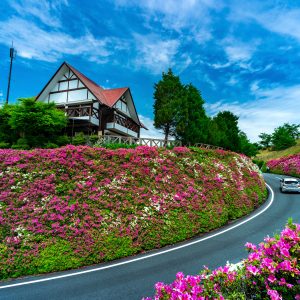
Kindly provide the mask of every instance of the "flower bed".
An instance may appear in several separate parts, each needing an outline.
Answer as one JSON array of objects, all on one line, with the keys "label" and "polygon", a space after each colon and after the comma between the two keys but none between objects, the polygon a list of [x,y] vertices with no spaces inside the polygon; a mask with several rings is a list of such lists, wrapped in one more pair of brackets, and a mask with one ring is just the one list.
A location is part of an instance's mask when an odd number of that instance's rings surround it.
[{"label": "flower bed", "polygon": [[[293,299],[300,300],[300,224],[294,224],[290,223],[281,233],[281,235],[274,238],[265,238],[264,242],[256,246],[250,243],[245,244],[250,253],[247,259],[237,269],[229,266],[221,267],[213,271],[206,269],[199,275],[193,276],[184,276],[182,272],[177,273],[175,281],[170,284],[166,284],[159,282],[155,285],[156,293],[154,299],[157,300],[193,299],[198,300],[221,299],[262,299],[283,300]],[[151,298],[145,298],[145,300],[151,300]]]},{"label": "flower bed", "polygon": [[284,174],[293,176],[300,177],[300,153],[298,154],[292,155],[290,156],[282,157],[278,159],[271,160],[267,162],[267,166],[269,167],[271,172],[279,174]]},{"label": "flower bed", "polygon": [[262,203],[266,195],[266,191],[262,177],[248,158],[231,152],[194,149],[180,147],[169,150],[143,146],[132,149],[124,149],[112,150],[82,146],[68,146],[58,149],[37,149],[30,151],[0,150],[0,279],[68,269],[115,259],[177,242],[224,225],[229,221],[247,214]]}]

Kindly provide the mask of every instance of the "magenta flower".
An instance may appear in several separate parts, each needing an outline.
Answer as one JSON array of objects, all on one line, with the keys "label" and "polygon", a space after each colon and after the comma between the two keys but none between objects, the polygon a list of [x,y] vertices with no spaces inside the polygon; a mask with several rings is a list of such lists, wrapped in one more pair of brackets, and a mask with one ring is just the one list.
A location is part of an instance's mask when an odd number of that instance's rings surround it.
[{"label": "magenta flower", "polygon": [[276,290],[274,290],[268,289],[268,290],[267,292],[271,299],[272,300],[282,300],[282,298]]}]

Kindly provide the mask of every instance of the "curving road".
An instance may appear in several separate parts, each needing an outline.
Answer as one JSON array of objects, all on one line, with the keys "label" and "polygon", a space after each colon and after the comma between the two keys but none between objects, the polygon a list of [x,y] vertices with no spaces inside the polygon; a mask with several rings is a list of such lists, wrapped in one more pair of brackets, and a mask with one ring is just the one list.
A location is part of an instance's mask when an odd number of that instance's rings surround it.
[{"label": "curving road", "polygon": [[247,242],[260,243],[266,235],[271,235],[282,230],[288,218],[292,217],[295,222],[300,223],[300,194],[281,194],[279,190],[279,176],[265,173],[264,178],[271,188],[268,200],[265,204],[252,214],[230,225],[198,238],[170,247],[166,247],[161,250],[151,251],[145,254],[109,263],[100,264],[96,266],[84,268],[77,271],[69,271],[42,276],[28,277],[23,279],[4,282],[0,284],[0,299],[31,299],[103,299],[107,300],[112,299],[140,299],[144,296],[151,296],[154,292],[154,285],[157,281],[172,282],[177,272],[182,271],[187,274],[197,274],[203,265],[213,268],[223,265],[228,261],[235,263],[248,256],[243,246]]}]

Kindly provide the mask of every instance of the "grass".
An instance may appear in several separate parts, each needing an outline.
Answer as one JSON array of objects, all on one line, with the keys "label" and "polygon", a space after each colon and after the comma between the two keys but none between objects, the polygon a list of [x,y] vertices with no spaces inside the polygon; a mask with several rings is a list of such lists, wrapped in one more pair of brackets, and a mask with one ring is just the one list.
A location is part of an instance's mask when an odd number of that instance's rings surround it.
[{"label": "grass", "polygon": [[297,140],[297,145],[291,147],[287,149],[279,151],[263,150],[262,149],[258,155],[254,158],[265,161],[268,161],[272,159],[275,159],[295,154],[300,153],[300,139]]}]

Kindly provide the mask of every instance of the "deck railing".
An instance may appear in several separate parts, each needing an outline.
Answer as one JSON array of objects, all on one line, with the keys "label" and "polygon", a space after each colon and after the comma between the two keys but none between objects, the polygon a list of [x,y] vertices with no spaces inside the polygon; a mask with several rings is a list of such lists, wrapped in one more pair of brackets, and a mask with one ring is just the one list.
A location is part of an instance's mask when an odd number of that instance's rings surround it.
[{"label": "deck railing", "polygon": [[[161,147],[166,147],[164,146],[171,147],[182,146],[182,142],[177,140],[168,140],[166,146],[165,144],[165,140],[161,139],[143,138],[128,137],[122,136],[102,135],[104,136],[100,136],[98,140],[95,144],[95,145],[99,146],[110,143],[115,143],[131,145],[143,145]],[[222,147],[205,144],[199,143],[195,144],[191,144],[188,146],[193,146],[206,149],[215,149],[224,150]]]},{"label": "deck railing", "polygon": [[[128,137],[122,136],[102,135],[104,136],[100,136],[96,144],[100,146],[104,144],[111,143],[117,143],[131,145],[143,145],[160,147],[164,147],[166,142],[162,139],[142,138]],[[180,146],[182,145],[181,141],[172,140],[168,140],[166,146]]]}]

